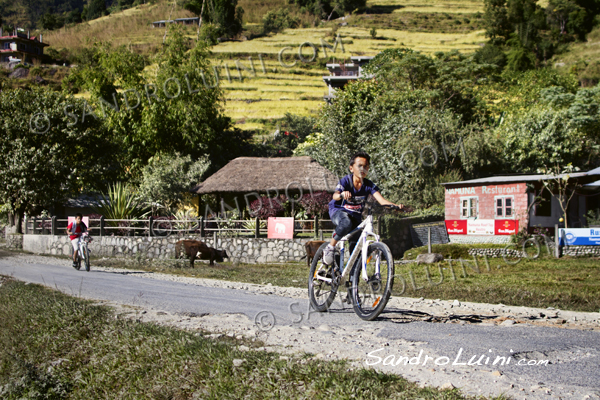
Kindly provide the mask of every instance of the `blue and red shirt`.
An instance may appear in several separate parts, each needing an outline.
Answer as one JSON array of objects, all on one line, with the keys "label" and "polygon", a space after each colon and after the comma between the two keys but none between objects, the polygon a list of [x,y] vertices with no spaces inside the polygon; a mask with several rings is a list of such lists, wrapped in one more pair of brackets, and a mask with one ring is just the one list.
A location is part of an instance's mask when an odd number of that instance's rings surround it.
[{"label": "blue and red shirt", "polygon": [[338,201],[332,199],[329,204],[329,212],[330,218],[335,213],[340,210],[344,211],[355,217],[361,217],[365,203],[369,195],[373,195],[380,190],[373,182],[365,178],[359,191],[354,187],[353,180],[353,175],[350,174],[343,177],[339,182],[335,189],[335,191],[340,193],[346,191],[350,192],[353,197],[347,200],[342,199]]}]

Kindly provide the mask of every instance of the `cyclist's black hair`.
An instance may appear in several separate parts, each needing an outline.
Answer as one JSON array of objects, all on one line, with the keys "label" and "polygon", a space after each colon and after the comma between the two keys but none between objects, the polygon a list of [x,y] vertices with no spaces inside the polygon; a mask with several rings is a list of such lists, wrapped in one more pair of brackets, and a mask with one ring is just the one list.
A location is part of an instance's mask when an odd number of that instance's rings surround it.
[{"label": "cyclist's black hair", "polygon": [[359,157],[361,158],[365,158],[370,166],[370,157],[366,152],[360,151],[358,152],[356,152],[352,157],[350,161],[349,166],[352,166],[357,158]]},{"label": "cyclist's black hair", "polygon": [[76,219],[78,217],[83,218],[83,215],[80,213],[76,213],[76,217],[75,215]]}]

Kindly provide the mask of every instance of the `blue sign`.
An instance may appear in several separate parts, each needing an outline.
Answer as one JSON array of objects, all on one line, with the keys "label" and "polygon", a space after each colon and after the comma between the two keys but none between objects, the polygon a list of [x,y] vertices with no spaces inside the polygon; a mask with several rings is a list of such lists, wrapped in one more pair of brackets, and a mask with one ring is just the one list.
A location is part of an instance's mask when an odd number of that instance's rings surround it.
[{"label": "blue sign", "polygon": [[571,228],[563,229],[559,229],[560,244],[561,246],[570,245],[600,245],[600,228],[587,228],[569,229]]}]

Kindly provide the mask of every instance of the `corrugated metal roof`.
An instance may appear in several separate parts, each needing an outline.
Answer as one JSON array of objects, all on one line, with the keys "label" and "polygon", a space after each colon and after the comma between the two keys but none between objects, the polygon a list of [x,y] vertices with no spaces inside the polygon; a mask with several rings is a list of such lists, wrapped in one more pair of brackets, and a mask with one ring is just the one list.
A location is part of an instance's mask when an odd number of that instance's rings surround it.
[{"label": "corrugated metal roof", "polygon": [[535,174],[537,175],[513,175],[495,176],[455,182],[442,183],[443,186],[454,185],[468,185],[490,183],[501,183],[524,182],[530,182],[547,180],[568,175],[572,178],[593,177],[600,176],[600,167],[586,172],[578,172],[569,174],[553,175]]}]

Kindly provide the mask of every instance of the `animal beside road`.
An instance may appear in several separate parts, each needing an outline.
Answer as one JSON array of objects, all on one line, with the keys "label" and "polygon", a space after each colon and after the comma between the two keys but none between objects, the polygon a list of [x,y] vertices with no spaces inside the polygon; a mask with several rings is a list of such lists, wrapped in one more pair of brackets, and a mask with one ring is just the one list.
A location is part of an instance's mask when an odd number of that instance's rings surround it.
[{"label": "animal beside road", "polygon": [[190,264],[191,268],[194,268],[194,263],[195,259],[208,260],[210,261],[209,265],[214,265],[214,261],[223,262],[224,258],[230,258],[225,250],[218,250],[207,246],[204,242],[196,240],[181,240],[175,243],[175,254],[176,258],[182,258],[186,256],[190,259]]},{"label": "animal beside road", "polygon": [[325,241],[318,240],[316,241],[310,241],[305,243],[306,256],[302,257],[301,259],[306,257],[308,267],[310,268],[312,260],[315,256],[318,250]]}]

